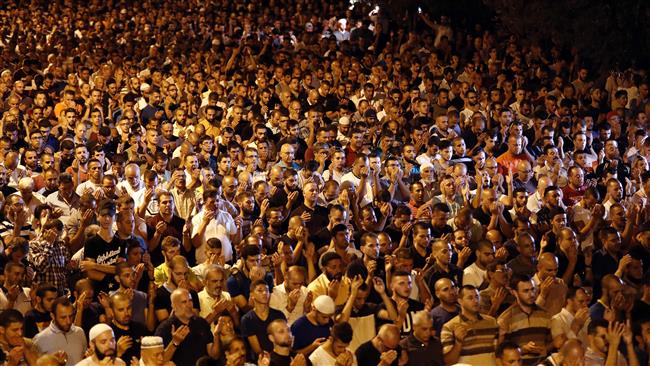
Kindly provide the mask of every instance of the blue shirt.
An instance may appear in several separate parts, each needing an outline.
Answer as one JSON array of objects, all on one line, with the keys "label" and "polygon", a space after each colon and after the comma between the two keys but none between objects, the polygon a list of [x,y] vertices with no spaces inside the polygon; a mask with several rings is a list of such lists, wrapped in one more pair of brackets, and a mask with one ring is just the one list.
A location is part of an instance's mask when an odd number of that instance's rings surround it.
[{"label": "blue shirt", "polygon": [[308,346],[314,342],[317,338],[326,338],[330,336],[330,330],[331,324],[323,325],[314,324],[304,315],[296,320],[291,327],[292,334],[294,335],[294,343],[293,347],[295,350],[299,350]]}]

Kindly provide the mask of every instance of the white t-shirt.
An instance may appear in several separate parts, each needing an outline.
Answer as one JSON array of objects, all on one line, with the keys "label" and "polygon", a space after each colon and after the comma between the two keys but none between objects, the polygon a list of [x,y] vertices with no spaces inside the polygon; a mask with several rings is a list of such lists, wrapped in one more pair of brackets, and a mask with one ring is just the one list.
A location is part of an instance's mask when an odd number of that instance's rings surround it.
[{"label": "white t-shirt", "polygon": [[[331,366],[336,364],[336,358],[331,355],[324,349],[321,344],[309,357],[309,361],[310,360],[313,366]],[[353,359],[353,365],[356,366],[357,362],[354,352],[352,355]]]},{"label": "white t-shirt", "polygon": [[[201,239],[201,246],[196,249],[196,260],[200,263],[205,262],[206,258],[205,251],[206,241],[211,238],[218,238],[222,244],[222,252],[226,261],[232,261],[233,251],[230,236],[237,234],[237,228],[231,215],[224,211],[218,209],[215,216],[207,225]],[[197,234],[205,212],[203,209],[202,211],[192,218],[192,223],[193,227],[192,236],[193,237]]]},{"label": "white t-shirt", "polygon": [[[369,179],[366,179],[366,184],[365,193],[360,205],[361,208],[373,202],[373,193],[371,184]],[[350,172],[346,174],[341,178],[341,183],[348,181],[354,184],[356,188],[357,192],[359,192],[360,188],[359,186],[361,179],[356,177],[353,173],[354,172]]]}]

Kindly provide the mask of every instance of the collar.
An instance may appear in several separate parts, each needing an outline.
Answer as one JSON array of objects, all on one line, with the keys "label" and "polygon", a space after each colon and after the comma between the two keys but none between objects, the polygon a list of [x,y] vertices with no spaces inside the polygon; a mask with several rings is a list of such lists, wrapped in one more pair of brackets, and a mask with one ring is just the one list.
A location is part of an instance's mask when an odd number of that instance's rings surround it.
[{"label": "collar", "polygon": [[[459,314],[460,319],[464,322],[472,322],[474,321],[470,319],[463,315],[461,311]],[[477,313],[477,321],[479,321],[483,320],[483,318],[480,313]]]}]

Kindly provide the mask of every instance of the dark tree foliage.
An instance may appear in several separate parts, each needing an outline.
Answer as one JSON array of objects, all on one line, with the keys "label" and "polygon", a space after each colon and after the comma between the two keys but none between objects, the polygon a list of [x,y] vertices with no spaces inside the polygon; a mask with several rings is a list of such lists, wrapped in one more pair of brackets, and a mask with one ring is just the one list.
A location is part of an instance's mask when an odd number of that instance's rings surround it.
[{"label": "dark tree foliage", "polygon": [[550,41],[563,48],[575,48],[594,65],[604,71],[616,65],[625,67],[633,65],[647,67],[650,60],[650,0],[570,0],[558,1],[536,0],[484,0],[486,4],[494,10],[499,25],[506,31],[514,34],[524,41],[537,42]]}]

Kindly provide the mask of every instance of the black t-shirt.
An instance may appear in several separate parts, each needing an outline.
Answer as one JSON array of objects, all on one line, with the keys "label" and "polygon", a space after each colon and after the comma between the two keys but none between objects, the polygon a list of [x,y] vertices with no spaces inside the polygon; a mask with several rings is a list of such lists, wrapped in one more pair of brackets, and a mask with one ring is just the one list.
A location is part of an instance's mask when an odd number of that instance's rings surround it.
[{"label": "black t-shirt", "polygon": [[[85,258],[92,259],[98,264],[111,265],[115,265],[122,259],[126,259],[126,248],[123,241],[114,236],[110,242],[106,242],[100,235],[96,235],[88,240],[84,247],[84,254]],[[95,295],[97,296],[100,291],[109,292],[118,288],[113,275],[105,275],[103,279],[99,281],[95,281]]]},{"label": "black t-shirt", "polygon": [[51,321],[51,316],[49,312],[41,312],[35,309],[32,309],[25,314],[24,321],[24,337],[28,338],[32,338],[37,334],[44,329],[48,327]]},{"label": "black t-shirt", "polygon": [[[377,366],[380,361],[381,354],[373,345],[371,340],[359,346],[355,353],[357,361],[358,366]],[[390,366],[398,366],[399,354],[400,350],[399,347],[396,351],[398,352],[398,357]]]},{"label": "black t-shirt", "polygon": [[[275,320],[280,319],[286,320],[285,314],[270,307],[266,320],[261,320],[255,311],[251,310],[244,315],[241,319],[241,334],[248,342],[248,337],[252,336],[256,336],[262,350],[269,352],[273,350],[273,345],[267,335],[267,328],[270,323]],[[249,359],[257,359],[253,357]]]},{"label": "black t-shirt", "polygon": [[120,328],[113,323],[110,325],[113,330],[115,337],[115,341],[118,342],[121,337],[126,336],[131,337],[132,341],[132,346],[128,349],[125,352],[120,358],[124,360],[131,360],[133,357],[140,358],[141,338],[145,336],[149,333],[145,326],[140,323],[131,321],[129,325],[129,330],[124,330]]},{"label": "black t-shirt", "polygon": [[[408,308],[405,319],[402,326],[401,331],[401,336],[405,337],[413,333],[413,316],[418,312],[424,310],[424,306],[421,302],[408,298]],[[396,310],[398,307],[397,303],[391,299]],[[386,304],[380,304],[381,309],[386,309]],[[381,324],[391,323],[393,322],[387,321],[380,321]]]},{"label": "black t-shirt", "polygon": [[[273,351],[270,354],[270,366],[290,366],[293,358],[294,358],[299,354],[291,350],[290,355],[286,356],[280,355]],[[312,364],[308,357],[305,357],[306,363],[309,366],[313,365]]]},{"label": "black t-shirt", "polygon": [[[213,342],[213,336],[211,332],[210,327],[206,320],[200,317],[194,316],[187,325],[190,329],[189,333],[184,340],[180,343],[175,352],[172,361],[177,365],[195,365],[197,360],[207,355],[207,346]],[[177,329],[184,325],[176,316],[172,316],[160,324],[156,330],[154,335],[162,337],[166,348],[172,340],[172,325]]]},{"label": "black t-shirt", "polygon": [[291,212],[290,217],[301,216],[305,212],[311,213],[311,218],[309,222],[306,223],[306,227],[310,235],[314,235],[315,234],[324,227],[326,227],[329,223],[328,215],[328,211],[325,207],[317,205],[312,210],[303,204],[298,207],[298,208]]},{"label": "black t-shirt", "polygon": [[[172,310],[171,295],[171,291],[164,285],[156,289],[156,297],[154,300],[154,310],[161,310],[166,309],[170,314]],[[200,308],[200,304],[197,292],[193,290],[190,290],[191,297],[192,295],[193,308],[199,310]]]}]

